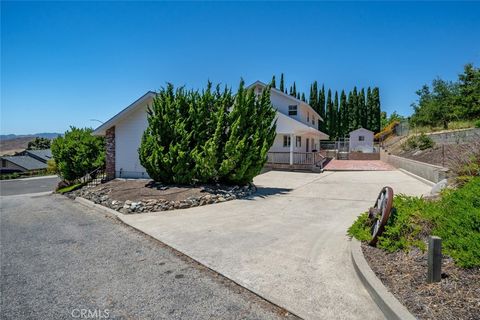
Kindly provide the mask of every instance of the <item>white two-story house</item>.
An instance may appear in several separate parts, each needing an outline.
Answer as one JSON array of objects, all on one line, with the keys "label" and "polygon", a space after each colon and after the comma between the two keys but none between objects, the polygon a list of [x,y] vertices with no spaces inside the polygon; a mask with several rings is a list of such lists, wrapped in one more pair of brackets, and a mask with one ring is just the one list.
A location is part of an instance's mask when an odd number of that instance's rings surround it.
[{"label": "white two-story house", "polygon": [[[319,153],[320,140],[328,139],[328,135],[318,130],[319,122],[324,120],[308,104],[272,87],[271,92],[271,103],[277,111],[276,124],[277,135],[268,155],[268,166],[275,168],[289,169],[309,169],[316,166],[322,158]],[[156,92],[148,92],[93,131],[93,135],[106,136],[106,171],[109,178],[119,177],[132,178],[148,178],[148,174],[139,161],[138,151],[143,133],[148,126],[147,115],[148,106],[152,104]],[[267,86],[258,80],[250,86],[255,88],[256,92],[260,92]]]},{"label": "white two-story house", "polygon": [[[311,166],[315,166],[322,158],[319,153],[320,149],[320,140],[328,140],[328,135],[318,130],[321,121],[324,121],[318,113],[308,104],[275,88],[271,88],[271,102],[273,106],[277,111],[277,115],[276,119],[277,123],[276,130],[277,134],[274,143],[269,151],[267,165],[273,168],[294,169],[310,169]],[[267,86],[263,82],[258,81],[250,85],[259,93]]]}]

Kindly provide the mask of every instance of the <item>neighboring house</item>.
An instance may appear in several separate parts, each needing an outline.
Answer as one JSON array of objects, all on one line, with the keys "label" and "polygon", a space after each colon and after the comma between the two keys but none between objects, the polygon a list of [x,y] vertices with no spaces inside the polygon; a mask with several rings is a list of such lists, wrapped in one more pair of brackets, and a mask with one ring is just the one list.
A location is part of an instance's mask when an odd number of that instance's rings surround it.
[{"label": "neighboring house", "polygon": [[44,170],[47,168],[47,164],[32,157],[22,155],[24,156],[7,156],[1,157],[1,166],[0,170],[2,173],[21,172],[29,171]]},{"label": "neighboring house", "polygon": [[357,152],[370,153],[374,152],[374,132],[363,128],[358,129],[353,131],[349,133],[349,148],[350,152]]},{"label": "neighboring house", "polygon": [[[320,140],[328,139],[328,135],[318,130],[319,124],[323,119],[306,103],[282,92],[272,87],[271,92],[271,103],[277,110],[277,135],[268,155],[269,165],[285,168],[300,169],[308,169],[316,165],[316,161],[323,158],[318,154],[320,146]],[[150,91],[145,94],[126,108],[94,130],[93,135],[106,136],[106,171],[109,178],[117,177],[136,178],[148,178],[146,171],[140,163],[138,153],[143,133],[148,126],[147,115],[147,107],[152,104],[155,93]],[[263,83],[257,81],[248,88],[254,88],[257,94],[267,86]]]},{"label": "neighboring house", "polygon": [[47,161],[53,158],[51,151],[51,149],[46,149],[42,150],[26,150],[24,151],[19,155],[23,155],[31,157],[44,163],[47,163]]}]

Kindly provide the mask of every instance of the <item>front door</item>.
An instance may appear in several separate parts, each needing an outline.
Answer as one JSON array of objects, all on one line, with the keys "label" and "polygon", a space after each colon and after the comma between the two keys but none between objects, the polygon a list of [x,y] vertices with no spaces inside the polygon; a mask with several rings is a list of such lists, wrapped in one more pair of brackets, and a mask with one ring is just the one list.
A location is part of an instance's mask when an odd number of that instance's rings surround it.
[{"label": "front door", "polygon": [[309,150],[309,138],[306,138],[306,151],[308,154]]}]

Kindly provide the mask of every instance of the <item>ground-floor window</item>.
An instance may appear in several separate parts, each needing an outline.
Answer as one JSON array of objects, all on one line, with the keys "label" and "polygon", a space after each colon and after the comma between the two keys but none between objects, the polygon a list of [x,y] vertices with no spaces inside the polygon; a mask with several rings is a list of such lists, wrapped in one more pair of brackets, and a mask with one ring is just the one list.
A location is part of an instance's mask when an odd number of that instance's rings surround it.
[{"label": "ground-floor window", "polygon": [[291,137],[288,135],[284,135],[283,138],[283,146],[286,147],[290,147],[291,143]]},{"label": "ground-floor window", "polygon": [[301,147],[301,140],[302,142],[301,136],[297,136],[296,139],[296,145],[297,149],[299,147]]}]

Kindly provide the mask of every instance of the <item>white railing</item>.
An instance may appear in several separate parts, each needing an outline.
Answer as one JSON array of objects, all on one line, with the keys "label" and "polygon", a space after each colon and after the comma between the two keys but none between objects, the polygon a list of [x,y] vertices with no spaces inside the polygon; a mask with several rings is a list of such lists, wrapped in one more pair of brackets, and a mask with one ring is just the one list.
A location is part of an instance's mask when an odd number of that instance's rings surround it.
[{"label": "white railing", "polygon": [[[310,165],[315,165],[322,162],[326,158],[318,152],[293,152],[293,164]],[[274,164],[290,164],[290,152],[268,152],[268,158],[267,163]]]}]

